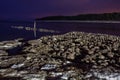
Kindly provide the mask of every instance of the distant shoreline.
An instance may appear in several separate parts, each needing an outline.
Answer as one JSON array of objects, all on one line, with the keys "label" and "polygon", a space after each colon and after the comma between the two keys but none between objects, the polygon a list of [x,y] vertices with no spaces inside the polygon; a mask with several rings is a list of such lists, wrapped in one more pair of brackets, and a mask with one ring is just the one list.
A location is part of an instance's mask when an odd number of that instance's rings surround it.
[{"label": "distant shoreline", "polygon": [[39,20],[36,22],[80,22],[93,23],[120,23],[120,21],[85,21],[73,20]]}]

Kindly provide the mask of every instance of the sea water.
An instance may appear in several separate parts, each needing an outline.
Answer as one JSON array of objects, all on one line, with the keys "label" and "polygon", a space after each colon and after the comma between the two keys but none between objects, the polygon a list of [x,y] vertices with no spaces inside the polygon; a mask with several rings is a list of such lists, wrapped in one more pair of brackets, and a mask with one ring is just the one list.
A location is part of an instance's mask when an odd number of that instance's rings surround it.
[{"label": "sea water", "polygon": [[16,21],[15,23],[15,21],[13,22],[9,21],[5,22],[7,21],[2,22],[4,21],[0,22],[0,41],[15,39],[19,38],[23,38],[28,40],[31,39],[35,39],[39,38],[43,36],[54,35],[62,34],[73,31],[79,31],[84,32],[97,33],[108,34],[120,36],[120,23],[103,23],[101,22],[102,23],[92,22],[93,23],[89,22],[61,22],[42,22],[40,21],[36,22],[36,29],[34,29],[34,22],[30,22],[24,21],[26,22],[21,21],[23,22]]}]

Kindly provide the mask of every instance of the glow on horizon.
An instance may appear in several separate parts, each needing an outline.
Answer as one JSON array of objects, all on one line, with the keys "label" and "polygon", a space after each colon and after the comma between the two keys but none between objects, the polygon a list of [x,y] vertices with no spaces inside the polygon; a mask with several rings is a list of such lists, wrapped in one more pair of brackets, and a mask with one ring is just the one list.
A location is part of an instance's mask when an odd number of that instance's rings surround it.
[{"label": "glow on horizon", "polygon": [[47,16],[62,15],[76,15],[80,14],[97,13],[103,13],[116,12],[120,12],[120,0],[33,0],[35,1],[31,0],[27,1],[29,0],[1,0],[0,3],[0,18],[3,19],[30,19],[39,18]]}]

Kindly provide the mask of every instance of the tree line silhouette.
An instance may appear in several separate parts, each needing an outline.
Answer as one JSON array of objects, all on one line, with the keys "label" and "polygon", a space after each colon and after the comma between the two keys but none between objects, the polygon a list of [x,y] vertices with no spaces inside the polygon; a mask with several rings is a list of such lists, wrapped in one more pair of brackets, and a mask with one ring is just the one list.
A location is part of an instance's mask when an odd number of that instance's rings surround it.
[{"label": "tree line silhouette", "polygon": [[119,21],[120,19],[120,13],[104,13],[102,14],[82,14],[75,16],[51,16],[40,18],[35,19],[37,20],[110,20]]}]

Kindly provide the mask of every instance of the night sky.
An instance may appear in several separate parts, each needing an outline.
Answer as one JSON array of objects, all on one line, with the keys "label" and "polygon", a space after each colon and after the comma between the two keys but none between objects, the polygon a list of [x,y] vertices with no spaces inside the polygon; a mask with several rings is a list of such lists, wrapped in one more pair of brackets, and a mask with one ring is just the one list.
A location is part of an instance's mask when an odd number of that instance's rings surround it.
[{"label": "night sky", "polygon": [[0,19],[19,19],[26,20],[30,19],[39,18],[47,16],[60,15],[74,15],[90,13],[99,13],[116,12],[120,12],[120,0],[0,0]]}]

